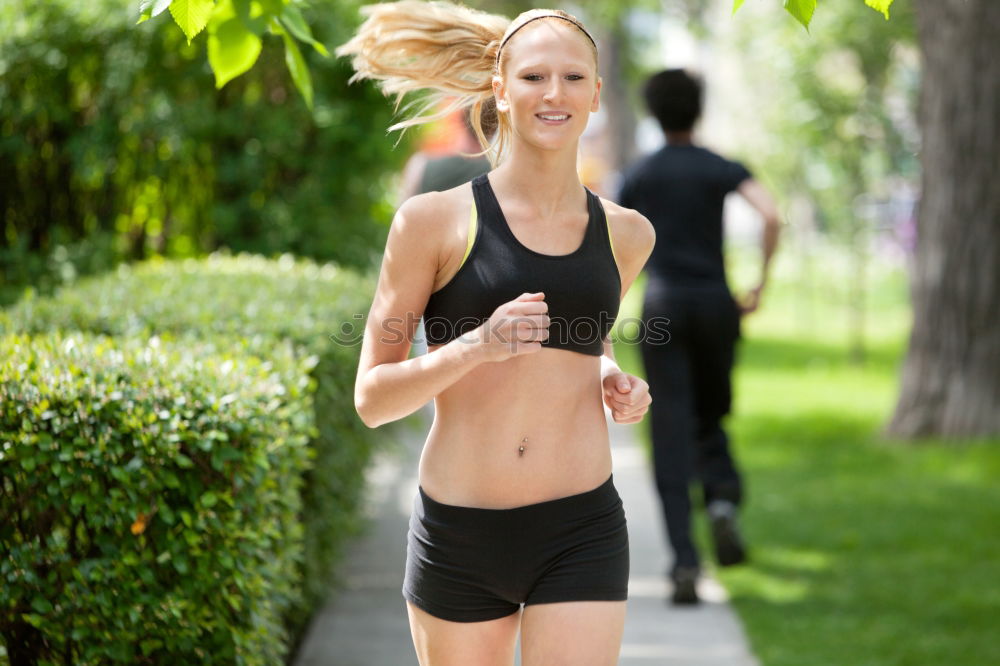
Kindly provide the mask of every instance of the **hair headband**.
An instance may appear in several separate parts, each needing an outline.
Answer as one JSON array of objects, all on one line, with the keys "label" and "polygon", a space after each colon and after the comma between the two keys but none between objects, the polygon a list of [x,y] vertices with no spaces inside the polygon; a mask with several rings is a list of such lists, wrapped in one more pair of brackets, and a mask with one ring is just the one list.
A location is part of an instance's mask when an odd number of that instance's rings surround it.
[{"label": "hair headband", "polygon": [[500,55],[504,46],[515,33],[529,23],[536,20],[553,17],[561,19],[570,23],[576,27],[588,37],[596,49],[597,47],[596,42],[587,30],[579,23],[569,18],[558,14],[553,13],[551,14],[545,14],[533,17],[524,22],[509,34],[503,40],[498,48],[496,58],[495,67],[499,70]]}]

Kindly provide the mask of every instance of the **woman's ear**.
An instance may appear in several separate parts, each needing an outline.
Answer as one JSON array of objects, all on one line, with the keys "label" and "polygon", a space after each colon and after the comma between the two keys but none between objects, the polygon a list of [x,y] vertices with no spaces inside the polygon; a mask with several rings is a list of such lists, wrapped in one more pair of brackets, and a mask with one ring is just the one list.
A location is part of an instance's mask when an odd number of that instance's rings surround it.
[{"label": "woman's ear", "polygon": [[593,98],[591,111],[594,112],[598,111],[600,106],[600,92],[602,84],[602,78],[598,77],[596,84],[594,96]]},{"label": "woman's ear", "polygon": [[496,106],[497,112],[504,112],[509,111],[509,102],[506,100],[505,91],[502,80],[499,76],[494,76],[492,80],[492,85]]}]

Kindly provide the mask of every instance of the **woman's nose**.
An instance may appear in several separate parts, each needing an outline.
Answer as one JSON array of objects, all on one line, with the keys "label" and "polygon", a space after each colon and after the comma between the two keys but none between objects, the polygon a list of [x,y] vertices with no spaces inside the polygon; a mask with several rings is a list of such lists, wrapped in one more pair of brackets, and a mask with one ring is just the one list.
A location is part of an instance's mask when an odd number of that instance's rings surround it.
[{"label": "woman's nose", "polygon": [[561,90],[559,80],[553,80],[547,87],[543,98],[546,102],[550,102],[559,98]]}]

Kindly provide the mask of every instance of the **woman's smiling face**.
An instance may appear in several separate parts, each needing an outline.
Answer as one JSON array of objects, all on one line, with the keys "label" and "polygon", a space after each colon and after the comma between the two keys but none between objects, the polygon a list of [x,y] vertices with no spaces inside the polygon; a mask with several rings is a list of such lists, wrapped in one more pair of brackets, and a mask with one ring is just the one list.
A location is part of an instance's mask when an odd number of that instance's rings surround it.
[{"label": "woman's smiling face", "polygon": [[499,112],[507,114],[515,136],[543,149],[560,149],[576,142],[585,129],[590,112],[598,110],[601,82],[597,74],[594,47],[585,34],[569,22],[558,18],[539,19],[518,31],[503,48],[501,76],[494,77],[493,86]]}]

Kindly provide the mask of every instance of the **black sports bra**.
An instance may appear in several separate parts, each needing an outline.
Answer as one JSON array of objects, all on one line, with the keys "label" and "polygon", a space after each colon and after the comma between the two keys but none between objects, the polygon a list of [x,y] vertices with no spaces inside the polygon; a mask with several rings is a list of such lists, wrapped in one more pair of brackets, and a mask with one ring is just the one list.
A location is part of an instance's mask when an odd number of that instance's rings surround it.
[{"label": "black sports bra", "polygon": [[448,283],[430,295],[423,316],[427,345],[444,344],[483,324],[498,306],[526,292],[544,292],[550,318],[549,339],[542,342],[542,347],[564,349],[597,356],[604,354],[603,341],[616,319],[620,303],[621,280],[603,207],[595,194],[587,189],[589,218],[583,241],[575,251],[564,255],[550,255],[537,252],[521,244],[510,230],[488,178],[487,173],[472,180],[474,199],[466,253],[459,270]]}]

